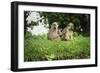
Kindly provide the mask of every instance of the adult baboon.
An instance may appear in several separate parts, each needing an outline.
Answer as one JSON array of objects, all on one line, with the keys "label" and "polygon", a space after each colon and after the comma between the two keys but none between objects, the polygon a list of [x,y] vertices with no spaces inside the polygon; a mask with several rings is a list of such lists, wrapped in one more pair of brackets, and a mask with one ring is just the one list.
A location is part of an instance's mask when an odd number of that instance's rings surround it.
[{"label": "adult baboon", "polygon": [[74,25],[73,23],[69,23],[63,30],[62,33],[62,37],[60,37],[64,40],[72,40],[73,39],[73,35]]},{"label": "adult baboon", "polygon": [[58,24],[59,23],[55,22],[53,24],[52,22],[51,29],[50,27],[49,31],[47,35],[49,40],[58,40],[56,41],[61,40],[59,35],[58,32]]}]

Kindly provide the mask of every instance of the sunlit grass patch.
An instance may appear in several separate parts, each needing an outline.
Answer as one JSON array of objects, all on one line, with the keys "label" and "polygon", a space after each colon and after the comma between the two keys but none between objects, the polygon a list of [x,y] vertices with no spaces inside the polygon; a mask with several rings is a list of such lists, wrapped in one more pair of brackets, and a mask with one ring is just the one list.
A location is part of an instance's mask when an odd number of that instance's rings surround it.
[{"label": "sunlit grass patch", "polygon": [[27,33],[24,39],[24,61],[46,61],[57,60],[61,60],[76,59],[85,59],[90,58],[90,38],[88,37],[84,37],[80,35],[81,36],[74,37],[74,39],[69,41],[52,41],[48,40],[46,35],[38,36],[31,36],[31,34]]}]

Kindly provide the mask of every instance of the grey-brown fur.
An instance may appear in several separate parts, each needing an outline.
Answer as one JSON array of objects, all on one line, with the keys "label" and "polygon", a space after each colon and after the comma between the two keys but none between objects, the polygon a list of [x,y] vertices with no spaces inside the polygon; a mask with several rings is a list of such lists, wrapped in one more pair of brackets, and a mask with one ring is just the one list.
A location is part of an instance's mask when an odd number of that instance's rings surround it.
[{"label": "grey-brown fur", "polygon": [[56,41],[60,40],[61,40],[61,39],[58,33],[58,24],[59,23],[55,22],[53,24],[52,22],[51,29],[50,27],[49,31],[47,35],[49,40],[58,40]]},{"label": "grey-brown fur", "polygon": [[62,33],[62,37],[60,37],[64,40],[72,40],[73,39],[73,35],[74,25],[73,23],[69,23],[63,30]]},{"label": "grey-brown fur", "polygon": [[74,25],[73,23],[69,23],[62,31],[62,29],[58,29],[58,24],[59,23],[55,22],[53,24],[52,22],[51,29],[50,27],[49,31],[47,35],[49,40],[58,40],[56,41],[61,40],[72,40],[73,39],[73,35]]}]

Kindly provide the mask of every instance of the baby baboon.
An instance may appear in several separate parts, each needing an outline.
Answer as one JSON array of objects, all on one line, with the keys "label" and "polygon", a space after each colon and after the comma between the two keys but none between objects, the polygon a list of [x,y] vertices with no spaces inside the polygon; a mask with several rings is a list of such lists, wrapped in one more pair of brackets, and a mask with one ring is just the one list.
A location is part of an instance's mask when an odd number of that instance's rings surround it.
[{"label": "baby baboon", "polygon": [[62,28],[60,28],[58,29],[58,33],[61,39],[62,36]]},{"label": "baby baboon", "polygon": [[48,39],[51,40],[58,40],[56,41],[60,40],[60,37],[58,33],[58,24],[59,23],[56,22],[52,23],[51,28],[50,28],[48,33],[47,36],[48,34]]},{"label": "baby baboon", "polygon": [[62,33],[62,37],[60,37],[64,40],[72,40],[73,39],[73,35],[74,25],[73,23],[69,23],[63,30]]}]

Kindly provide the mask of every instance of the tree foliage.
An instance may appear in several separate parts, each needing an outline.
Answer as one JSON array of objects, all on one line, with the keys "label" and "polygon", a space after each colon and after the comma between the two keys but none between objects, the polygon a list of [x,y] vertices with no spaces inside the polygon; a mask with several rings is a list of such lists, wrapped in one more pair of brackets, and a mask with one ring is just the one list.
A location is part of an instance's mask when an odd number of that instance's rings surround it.
[{"label": "tree foliage", "polygon": [[[88,14],[84,14],[70,13],[65,13],[51,12],[39,12],[41,17],[43,16],[45,18],[43,18],[45,21],[45,23],[49,23],[49,28],[50,26],[53,22],[58,22],[59,26],[59,28],[63,28],[62,29],[67,26],[68,23],[70,22],[74,23],[74,29],[76,32],[84,34],[89,36],[90,34],[90,15]],[[30,11],[25,11],[24,14],[24,24],[25,22],[24,30],[26,33],[27,27],[30,27],[31,25],[35,26],[33,25],[37,25],[37,23],[33,22],[32,21],[30,25],[27,25],[27,23],[26,19],[29,15]],[[48,22],[45,20],[48,19]]]},{"label": "tree foliage", "polygon": [[50,25],[54,22],[58,22],[59,24],[59,28],[62,28],[66,27],[69,22],[75,23],[74,24],[74,29],[75,31],[80,33],[81,32],[86,34],[87,35],[91,34],[90,33],[90,15],[88,14],[82,14],[68,13],[55,13],[47,12],[43,12],[41,15],[48,19],[48,21]]}]

